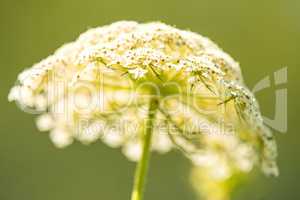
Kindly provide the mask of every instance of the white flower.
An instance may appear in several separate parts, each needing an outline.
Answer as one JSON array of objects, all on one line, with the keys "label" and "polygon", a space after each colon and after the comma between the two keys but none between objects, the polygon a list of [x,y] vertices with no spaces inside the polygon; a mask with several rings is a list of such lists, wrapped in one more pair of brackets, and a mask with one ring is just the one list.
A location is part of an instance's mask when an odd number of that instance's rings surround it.
[{"label": "white flower", "polygon": [[132,141],[134,142],[129,142],[123,147],[122,151],[127,158],[132,161],[138,161],[140,159],[142,152],[142,148],[141,143],[137,142]]},{"label": "white flower", "polygon": [[122,133],[117,130],[112,129],[110,130],[102,137],[102,141],[109,146],[113,148],[116,148],[121,146],[124,141],[123,138]]},{"label": "white flower", "polygon": [[47,131],[51,130],[54,126],[55,125],[52,117],[50,114],[44,114],[42,115],[41,115],[37,118],[36,122],[37,126],[40,131]]},{"label": "white flower", "polygon": [[163,154],[168,152],[172,149],[173,145],[172,142],[169,137],[167,132],[163,131],[159,131],[154,133],[153,143],[152,147],[154,151],[155,150],[159,153]]},{"label": "white flower", "polygon": [[64,129],[58,128],[54,129],[50,132],[50,138],[56,147],[61,148],[65,147],[69,145],[73,142],[73,139]]},{"label": "white flower", "polygon": [[15,86],[12,88],[11,89],[8,96],[8,101],[18,101],[20,94],[20,90],[21,86]]}]

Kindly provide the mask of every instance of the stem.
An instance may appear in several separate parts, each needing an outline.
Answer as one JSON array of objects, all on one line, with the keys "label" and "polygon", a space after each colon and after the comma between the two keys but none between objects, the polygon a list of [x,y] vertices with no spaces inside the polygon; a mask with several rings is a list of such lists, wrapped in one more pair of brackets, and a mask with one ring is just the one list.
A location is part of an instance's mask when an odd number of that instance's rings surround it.
[{"label": "stem", "polygon": [[143,146],[142,155],[137,165],[135,173],[134,184],[132,193],[131,200],[142,200],[143,198],[143,192],[145,184],[145,180],[147,173],[148,166],[150,155],[151,140],[152,136],[153,126],[155,118],[155,114],[158,107],[158,103],[157,99],[154,98],[150,100],[150,103],[148,113],[148,117],[145,129],[145,134],[143,140]]}]

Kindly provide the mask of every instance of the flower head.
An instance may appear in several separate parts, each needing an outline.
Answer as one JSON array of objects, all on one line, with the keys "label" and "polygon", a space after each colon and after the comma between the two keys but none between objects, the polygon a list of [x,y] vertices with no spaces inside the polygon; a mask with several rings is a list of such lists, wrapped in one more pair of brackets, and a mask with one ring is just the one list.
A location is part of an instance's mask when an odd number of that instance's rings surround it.
[{"label": "flower head", "polygon": [[141,142],[143,138],[143,129],[147,124],[147,107],[151,98],[155,97],[159,101],[158,110],[155,114],[155,125],[151,149],[163,153],[167,152],[173,148],[178,149],[206,174],[217,180],[225,180],[234,175],[237,171],[248,172],[256,165],[261,164],[263,171],[267,174],[277,175],[276,156],[276,145],[270,130],[264,126],[258,105],[253,95],[244,84],[238,63],[209,39],[193,32],[182,30],[157,22],[141,24],[130,21],[121,21],[110,25],[91,29],[80,35],[78,39],[61,47],[50,56],[22,72],[18,77],[18,83],[12,88],[8,98],[12,101],[16,101],[24,107],[37,110],[41,113],[37,120],[37,126],[42,131],[50,131],[50,138],[57,147],[64,147],[70,144],[75,140],[88,144],[99,139],[111,147],[122,147],[122,152],[131,160],[138,160],[141,155]]}]

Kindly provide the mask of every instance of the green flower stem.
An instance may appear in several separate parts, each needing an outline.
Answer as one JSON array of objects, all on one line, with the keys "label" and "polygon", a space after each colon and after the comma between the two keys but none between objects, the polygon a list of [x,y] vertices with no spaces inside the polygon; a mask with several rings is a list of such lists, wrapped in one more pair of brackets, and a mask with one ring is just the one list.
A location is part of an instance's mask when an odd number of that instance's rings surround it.
[{"label": "green flower stem", "polygon": [[142,200],[143,198],[143,192],[145,184],[145,180],[147,173],[148,166],[150,155],[150,151],[152,135],[153,127],[155,118],[155,114],[158,107],[158,100],[154,98],[150,100],[150,102],[148,114],[148,119],[146,124],[144,137],[143,140],[143,146],[142,155],[137,165],[135,173],[134,184],[132,193],[131,200]]}]

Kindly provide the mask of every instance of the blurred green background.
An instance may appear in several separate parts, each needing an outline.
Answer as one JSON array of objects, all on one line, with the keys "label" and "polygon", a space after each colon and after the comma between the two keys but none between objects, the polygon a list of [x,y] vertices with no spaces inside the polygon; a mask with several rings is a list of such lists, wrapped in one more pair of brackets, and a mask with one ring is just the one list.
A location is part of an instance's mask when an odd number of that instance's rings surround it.
[{"label": "blurred green background", "polygon": [[[299,121],[300,54],[300,0],[245,0],[175,1],[152,0],[146,1],[112,0],[108,1],[92,0],[79,1],[75,0],[0,0],[0,63],[1,67],[0,90],[1,125],[0,132],[0,200],[74,200],[91,199],[120,200],[129,199],[132,183],[134,164],[126,160],[119,149],[111,149],[99,142],[88,147],[77,143],[64,150],[55,149],[46,134],[39,133],[35,127],[34,116],[21,112],[14,103],[7,103],[7,94],[20,71],[50,54],[63,43],[74,40],[79,34],[90,27],[101,26],[119,20],[136,20],[140,22],[158,20],[185,29],[190,29],[209,37],[240,62],[245,80],[250,88],[266,76],[285,66],[288,66],[288,84],[269,88],[256,94],[265,116],[273,118],[275,101],[274,92],[276,88],[288,88],[288,134],[276,133],[280,156],[278,161],[281,171],[279,178],[266,178],[259,172],[256,178],[242,185],[234,194],[234,199],[265,200],[300,199],[300,152],[298,147],[300,143]],[[165,156],[153,155],[146,191],[146,200],[155,199],[191,200],[196,199],[188,182],[189,162],[178,153],[172,152]]]}]

